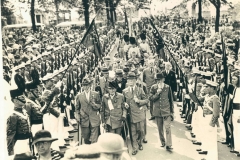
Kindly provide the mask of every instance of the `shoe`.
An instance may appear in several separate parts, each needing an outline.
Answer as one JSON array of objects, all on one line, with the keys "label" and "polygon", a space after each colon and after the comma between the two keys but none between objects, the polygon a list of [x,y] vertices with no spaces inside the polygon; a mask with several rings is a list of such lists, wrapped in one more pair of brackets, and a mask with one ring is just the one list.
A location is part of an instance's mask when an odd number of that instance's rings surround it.
[{"label": "shoe", "polygon": [[230,144],[227,142],[220,142],[223,144]]},{"label": "shoe", "polygon": [[185,120],[183,120],[183,123],[187,123],[187,121]]},{"label": "shoe", "polygon": [[155,118],[156,117],[152,117],[148,120],[154,120]]},{"label": "shoe", "polygon": [[196,135],[191,135],[192,138],[196,138]]},{"label": "shoe", "polygon": [[164,145],[163,143],[161,147],[165,147],[165,143]]},{"label": "shoe", "polygon": [[177,104],[177,107],[182,107],[182,105]]},{"label": "shoe", "polygon": [[209,152],[207,151],[200,151],[199,154],[207,154]]},{"label": "shoe", "polygon": [[139,145],[139,150],[143,150],[143,146],[141,145]]},{"label": "shoe", "polygon": [[227,147],[231,147],[231,143],[230,145],[229,143]]},{"label": "shoe", "polygon": [[132,152],[132,155],[136,155],[138,151],[136,150]]},{"label": "shoe", "polygon": [[198,152],[202,150],[203,149],[196,149],[197,152],[198,150]]},{"label": "shoe", "polygon": [[197,145],[201,145],[203,143],[199,142],[193,142],[193,144]]},{"label": "shoe", "polygon": [[184,114],[183,116],[182,114],[181,118],[185,118]]},{"label": "shoe", "polygon": [[182,109],[179,109],[179,112],[182,112]]},{"label": "shoe", "polygon": [[147,143],[147,140],[145,139],[143,139],[143,143]]},{"label": "shoe", "polygon": [[239,152],[234,150],[232,150],[229,152],[239,154]]},{"label": "shoe", "polygon": [[166,146],[166,150],[172,150],[173,148],[169,146]]},{"label": "shoe", "polygon": [[240,157],[240,154],[237,154],[237,157]]}]

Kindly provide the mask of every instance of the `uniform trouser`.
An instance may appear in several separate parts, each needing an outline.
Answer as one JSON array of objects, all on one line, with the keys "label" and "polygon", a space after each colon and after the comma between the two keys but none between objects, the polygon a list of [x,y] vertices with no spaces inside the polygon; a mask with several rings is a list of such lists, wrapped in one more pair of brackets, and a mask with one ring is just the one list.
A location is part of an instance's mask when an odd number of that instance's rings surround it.
[{"label": "uniform trouser", "polygon": [[[166,146],[172,146],[171,128],[171,117],[169,116],[165,116],[167,117],[156,117],[156,121],[157,123],[158,129],[160,140],[162,144],[166,144]],[[164,132],[163,125],[165,128],[166,135],[166,139],[165,141]]]},{"label": "uniform trouser", "polygon": [[82,136],[84,140],[84,143],[87,144],[91,144],[97,142],[97,141],[99,134],[99,126],[93,127],[92,128],[91,124],[89,124],[89,127],[81,127]]},{"label": "uniform trouser", "polygon": [[117,134],[121,135],[122,127],[114,129],[111,129],[113,128],[109,125],[107,125],[107,128],[108,132]]},{"label": "uniform trouser", "polygon": [[[153,101],[151,101],[149,102],[150,110],[151,117],[153,117]],[[147,90],[148,94],[147,92],[148,96],[151,88],[151,86],[147,86]]]},{"label": "uniform trouser", "polygon": [[145,114],[144,127],[144,139],[146,137],[147,131],[147,121],[146,116],[146,112],[145,110]]},{"label": "uniform trouser", "polygon": [[204,132],[205,132],[203,136],[201,149],[203,150],[201,151],[208,151],[208,153],[206,157],[207,160],[218,160],[218,154],[217,137],[217,126],[213,127],[209,125],[210,122],[212,118],[212,114],[210,115],[205,115],[204,124]]},{"label": "uniform trouser", "polygon": [[187,113],[189,113],[191,108],[190,103],[190,99],[186,99],[185,97],[185,100],[183,102],[183,106],[182,115],[185,114],[187,118]]},{"label": "uniform trouser", "polygon": [[136,149],[137,151],[138,145],[142,145],[142,141],[144,137],[144,121],[142,121],[135,123],[131,123],[131,129],[133,141],[133,148],[134,152]]},{"label": "uniform trouser", "polygon": [[237,110],[233,109],[232,122],[233,120],[233,127],[234,143],[234,150],[238,151],[239,153],[240,151],[240,123],[237,123],[238,119],[240,119],[240,110]]},{"label": "uniform trouser", "polygon": [[[198,109],[197,111],[192,113],[192,124],[191,122],[192,128],[193,126],[192,133],[194,133],[196,135],[197,135],[199,126],[199,115],[198,117],[199,112]],[[195,105],[197,105],[196,103]]]},{"label": "uniform trouser", "polygon": [[179,87],[177,95],[177,98],[179,102],[182,102],[182,87]]},{"label": "uniform trouser", "polygon": [[194,105],[195,105],[192,101],[192,104],[190,101],[190,105],[188,107],[187,113],[185,119],[187,120],[187,124],[191,124],[192,122],[192,118],[193,112],[195,108]]},{"label": "uniform trouser", "polygon": [[231,134],[229,130],[228,123],[229,118],[223,117],[224,124],[226,137],[226,141],[228,144],[231,143],[231,137],[230,139],[231,135]]}]

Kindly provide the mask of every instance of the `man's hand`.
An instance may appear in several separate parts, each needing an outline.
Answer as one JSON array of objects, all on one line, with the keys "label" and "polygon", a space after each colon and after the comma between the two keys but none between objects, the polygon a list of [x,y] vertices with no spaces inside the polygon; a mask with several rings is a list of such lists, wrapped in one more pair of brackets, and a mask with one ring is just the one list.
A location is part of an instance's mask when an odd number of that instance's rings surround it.
[{"label": "man's hand", "polygon": [[158,94],[162,92],[162,88],[158,88],[157,91]]},{"label": "man's hand", "polygon": [[129,106],[126,102],[124,106],[127,110],[129,107]]},{"label": "man's hand", "polygon": [[137,103],[139,103],[139,98],[138,100],[137,95],[136,97],[135,95],[133,100]]}]

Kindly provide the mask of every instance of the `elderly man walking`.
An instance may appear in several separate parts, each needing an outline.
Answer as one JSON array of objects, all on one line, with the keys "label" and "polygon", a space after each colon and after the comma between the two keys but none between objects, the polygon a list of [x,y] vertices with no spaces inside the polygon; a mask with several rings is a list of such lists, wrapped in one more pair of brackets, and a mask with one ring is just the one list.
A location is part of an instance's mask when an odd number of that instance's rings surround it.
[{"label": "elderly man walking", "polygon": [[[172,147],[171,126],[171,121],[173,121],[174,117],[174,109],[173,98],[172,94],[171,87],[166,84],[164,84],[165,79],[165,75],[164,77],[163,73],[158,73],[155,78],[157,82],[157,84],[155,84],[151,87],[149,96],[149,100],[153,102],[153,115],[155,118],[157,123],[159,134],[160,140],[162,144],[161,148],[166,146],[167,151],[172,149],[171,145]],[[166,142],[165,140],[163,130],[163,126],[165,126],[166,136]]]}]

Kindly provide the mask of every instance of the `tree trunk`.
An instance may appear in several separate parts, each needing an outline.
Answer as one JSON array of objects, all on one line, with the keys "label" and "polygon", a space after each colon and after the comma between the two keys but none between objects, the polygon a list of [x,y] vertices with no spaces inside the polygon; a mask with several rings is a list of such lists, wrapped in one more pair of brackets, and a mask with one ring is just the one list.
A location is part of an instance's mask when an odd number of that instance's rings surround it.
[{"label": "tree trunk", "polygon": [[198,0],[198,23],[202,23],[202,18],[203,20],[202,15],[202,0]]},{"label": "tree trunk", "polygon": [[106,8],[107,22],[108,20],[107,24],[109,24],[110,17],[109,12],[109,0],[105,0]]},{"label": "tree trunk", "polygon": [[113,7],[113,1],[111,0],[109,0],[110,6],[110,13],[112,26],[114,26],[114,12],[113,14],[114,11],[114,7],[113,9],[114,5]]},{"label": "tree trunk", "polygon": [[89,26],[89,0],[82,0],[84,9],[85,25],[86,30]]},{"label": "tree trunk", "polygon": [[215,32],[219,32],[220,16],[220,7],[216,7],[216,14],[215,27]]},{"label": "tree trunk", "polygon": [[34,8],[35,4],[35,0],[31,0],[31,16],[32,26],[33,32],[36,32],[37,31],[35,19],[35,12],[34,14],[35,10]]}]

